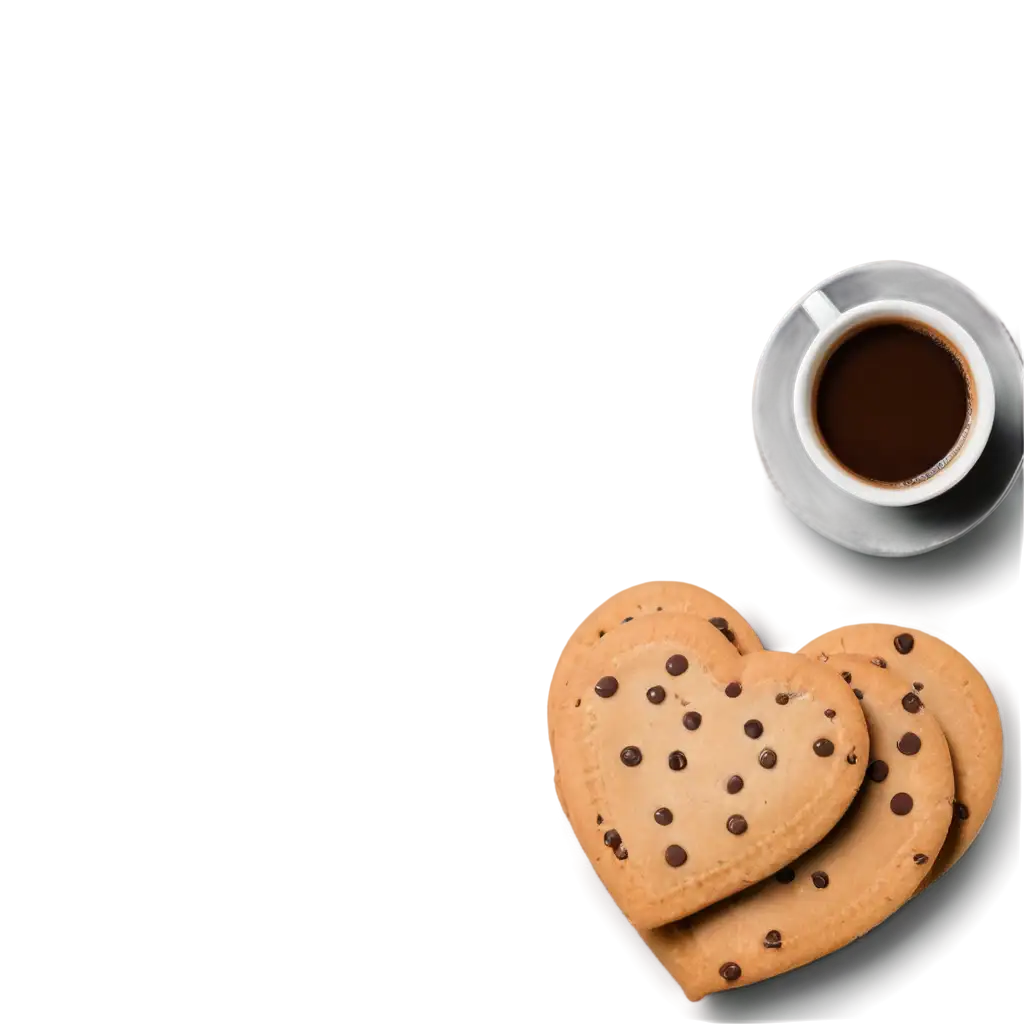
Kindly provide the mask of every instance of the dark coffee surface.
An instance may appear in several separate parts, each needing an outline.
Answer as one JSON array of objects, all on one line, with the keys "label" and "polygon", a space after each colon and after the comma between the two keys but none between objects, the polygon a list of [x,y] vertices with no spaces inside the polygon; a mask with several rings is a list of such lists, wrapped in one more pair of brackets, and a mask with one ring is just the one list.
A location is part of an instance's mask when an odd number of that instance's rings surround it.
[{"label": "dark coffee surface", "polygon": [[932,468],[955,447],[968,416],[968,385],[954,355],[929,336],[902,323],[886,323],[867,327],[847,340],[829,357],[819,380],[816,402],[817,427],[833,455],[853,472],[869,479],[890,483],[911,480]]}]

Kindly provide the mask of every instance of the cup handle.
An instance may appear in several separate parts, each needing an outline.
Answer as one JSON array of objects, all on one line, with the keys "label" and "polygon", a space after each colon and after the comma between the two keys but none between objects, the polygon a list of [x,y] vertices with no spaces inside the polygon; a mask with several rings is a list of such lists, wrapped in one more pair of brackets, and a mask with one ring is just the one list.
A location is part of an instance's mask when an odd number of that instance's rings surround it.
[{"label": "cup handle", "polygon": [[802,307],[814,322],[820,332],[829,326],[842,314],[823,292],[819,290],[812,293],[802,302]]}]

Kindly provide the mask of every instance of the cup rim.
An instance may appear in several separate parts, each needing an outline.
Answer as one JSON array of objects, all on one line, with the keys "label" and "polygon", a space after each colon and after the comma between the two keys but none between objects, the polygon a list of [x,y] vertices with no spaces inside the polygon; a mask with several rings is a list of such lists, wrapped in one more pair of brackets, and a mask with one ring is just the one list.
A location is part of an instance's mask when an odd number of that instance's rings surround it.
[{"label": "cup rim", "polygon": [[[805,451],[817,469],[844,491],[871,504],[892,507],[904,507],[925,502],[949,490],[962,480],[973,467],[987,444],[993,426],[995,394],[990,369],[976,342],[963,327],[945,313],[926,304],[900,299],[881,299],[859,304],[843,312],[818,332],[805,353],[798,368],[793,393],[793,407],[798,435]],[[813,392],[821,368],[836,343],[854,327],[888,319],[912,320],[933,329],[956,348],[973,380],[975,406],[966,438],[947,464],[927,478],[916,483],[892,485],[872,482],[844,467],[826,447],[815,424],[813,405]],[[818,293],[816,288],[807,298]]]}]

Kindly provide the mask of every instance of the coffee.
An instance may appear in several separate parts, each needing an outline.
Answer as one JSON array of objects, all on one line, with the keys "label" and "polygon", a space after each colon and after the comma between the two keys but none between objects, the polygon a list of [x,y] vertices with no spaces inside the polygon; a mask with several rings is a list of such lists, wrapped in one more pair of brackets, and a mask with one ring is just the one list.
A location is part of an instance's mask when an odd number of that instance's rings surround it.
[{"label": "coffee", "polygon": [[960,446],[966,433],[971,407],[970,388],[963,365],[952,347],[923,326],[908,322],[871,323],[845,338],[826,361],[818,380],[814,403],[818,432],[832,455],[850,471],[868,480],[891,484],[906,483],[926,475]]}]

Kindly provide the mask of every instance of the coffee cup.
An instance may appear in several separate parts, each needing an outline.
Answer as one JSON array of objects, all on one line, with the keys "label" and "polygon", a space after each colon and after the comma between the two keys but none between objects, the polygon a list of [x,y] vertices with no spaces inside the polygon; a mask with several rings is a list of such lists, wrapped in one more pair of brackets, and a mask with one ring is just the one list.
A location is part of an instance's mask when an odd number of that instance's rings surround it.
[{"label": "coffee cup", "polygon": [[960,274],[920,258],[875,258],[835,268],[813,280],[763,333],[760,350],[755,354],[753,387],[745,399],[749,434],[768,489],[799,519],[822,536],[846,548],[876,555],[907,555],[936,550],[967,534],[1013,493],[1024,453],[1024,375],[1019,357],[1005,329]]},{"label": "coffee cup", "polygon": [[807,297],[801,305],[818,330],[798,369],[792,398],[797,430],[804,449],[815,467],[836,486],[869,504],[892,507],[910,506],[934,499],[954,487],[968,474],[984,450],[992,430],[995,410],[995,393],[991,373],[979,347],[967,331],[947,314],[919,302],[890,299],[867,302],[841,312],[820,289]]}]

